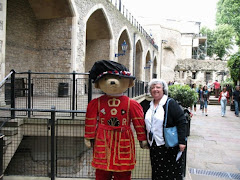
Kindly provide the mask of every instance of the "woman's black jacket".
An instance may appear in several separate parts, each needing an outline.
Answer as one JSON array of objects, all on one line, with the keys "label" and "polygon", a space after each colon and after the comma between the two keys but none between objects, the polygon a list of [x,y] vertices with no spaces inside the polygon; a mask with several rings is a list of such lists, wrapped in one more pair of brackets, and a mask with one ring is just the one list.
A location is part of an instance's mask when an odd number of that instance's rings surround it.
[{"label": "woman's black jacket", "polygon": [[[186,118],[182,109],[179,105],[175,100],[171,98],[168,105],[168,110],[167,123],[166,127],[172,127],[177,126],[178,136],[179,144],[186,144],[186,121],[187,123]],[[165,112],[166,112],[166,102],[165,105],[163,107]],[[164,127],[165,119],[165,118],[164,119],[164,121],[163,125]],[[165,114],[164,115],[164,116],[165,117]]]}]

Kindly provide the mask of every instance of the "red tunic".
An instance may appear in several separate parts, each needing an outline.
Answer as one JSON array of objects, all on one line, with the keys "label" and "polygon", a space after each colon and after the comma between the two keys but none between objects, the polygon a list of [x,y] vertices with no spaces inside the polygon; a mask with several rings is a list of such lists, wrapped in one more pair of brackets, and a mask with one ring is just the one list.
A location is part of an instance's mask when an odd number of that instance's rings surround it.
[{"label": "red tunic", "polygon": [[146,140],[145,128],[144,119],[142,108],[140,104],[126,96],[115,97],[104,95],[96,99],[93,99],[88,105],[87,109],[85,127],[85,138],[90,139],[94,139],[94,147],[92,165],[94,168],[110,171],[129,171],[133,169],[136,163],[135,154],[135,147],[133,133],[130,127],[131,121],[132,121],[137,134],[137,138],[140,142]]}]

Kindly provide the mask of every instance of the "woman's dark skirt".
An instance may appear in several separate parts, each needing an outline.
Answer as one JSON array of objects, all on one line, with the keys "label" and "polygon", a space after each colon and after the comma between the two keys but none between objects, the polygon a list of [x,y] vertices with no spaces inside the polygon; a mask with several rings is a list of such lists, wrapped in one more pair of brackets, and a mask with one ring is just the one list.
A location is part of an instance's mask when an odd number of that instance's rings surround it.
[{"label": "woman's dark skirt", "polygon": [[152,180],[157,180],[161,179],[168,180],[181,180],[183,179],[182,174],[182,156],[177,162],[176,160],[177,154],[179,151],[179,147],[177,146],[173,148],[168,148],[164,146],[166,145],[158,146],[156,145],[155,140],[150,148],[150,154],[152,170]]}]

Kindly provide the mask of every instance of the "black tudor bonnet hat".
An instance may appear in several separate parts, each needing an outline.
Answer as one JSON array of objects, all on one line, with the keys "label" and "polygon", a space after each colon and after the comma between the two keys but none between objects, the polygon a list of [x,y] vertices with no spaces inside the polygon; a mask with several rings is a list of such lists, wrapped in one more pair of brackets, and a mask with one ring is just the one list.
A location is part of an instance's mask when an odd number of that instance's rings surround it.
[{"label": "black tudor bonnet hat", "polygon": [[123,65],[117,62],[109,60],[102,60],[95,62],[95,63],[90,71],[90,78],[93,79],[94,84],[98,80],[105,75],[110,74],[110,75],[114,75],[123,77],[135,79],[135,77],[133,76],[131,76],[131,74],[127,68]]}]

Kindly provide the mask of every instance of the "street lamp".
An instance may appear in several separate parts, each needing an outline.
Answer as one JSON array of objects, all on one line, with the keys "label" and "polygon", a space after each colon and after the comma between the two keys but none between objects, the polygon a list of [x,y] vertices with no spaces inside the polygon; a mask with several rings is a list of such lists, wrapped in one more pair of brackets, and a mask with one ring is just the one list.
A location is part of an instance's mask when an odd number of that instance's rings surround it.
[{"label": "street lamp", "polygon": [[161,40],[161,50],[160,59],[161,57],[160,66],[160,79],[162,76],[162,60],[163,62],[162,54],[163,48],[163,44],[165,44],[169,41],[165,40]]},{"label": "street lamp", "polygon": [[121,53],[115,54],[115,57],[117,57],[125,55],[125,54],[127,50],[128,46],[125,40],[124,41],[121,45],[123,53]]},{"label": "street lamp", "polygon": [[150,69],[151,67],[151,65],[152,61],[150,59],[147,63],[147,66],[143,68],[146,69]]}]

